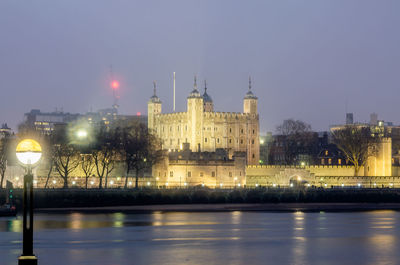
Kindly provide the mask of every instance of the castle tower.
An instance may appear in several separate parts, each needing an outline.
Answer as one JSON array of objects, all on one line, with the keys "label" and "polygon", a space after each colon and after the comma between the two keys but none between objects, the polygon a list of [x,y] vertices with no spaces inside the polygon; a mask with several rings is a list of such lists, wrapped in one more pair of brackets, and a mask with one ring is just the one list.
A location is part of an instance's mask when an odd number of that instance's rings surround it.
[{"label": "castle tower", "polygon": [[203,99],[197,88],[196,75],[194,78],[194,86],[192,91],[187,99],[187,105],[188,125],[187,123],[188,131],[187,135],[191,138],[187,140],[190,142],[190,149],[193,151],[201,151],[201,145],[203,137],[203,114],[204,110]]},{"label": "castle tower", "polygon": [[212,98],[208,95],[207,90],[207,84],[205,80],[204,85],[205,83],[204,91],[205,89],[203,96],[204,108],[204,112],[212,112],[214,111]]},{"label": "castle tower", "polygon": [[245,113],[256,114],[258,113],[257,108],[257,104],[258,98],[252,93],[251,88],[251,77],[249,77],[249,87],[248,92],[247,92],[245,97],[244,98],[243,112]]},{"label": "castle tower", "polygon": [[156,83],[154,80],[153,84],[154,88],[154,93],[153,95],[148,102],[148,126],[149,130],[154,130],[155,128],[155,117],[157,114],[161,114],[162,110],[162,104],[161,100],[157,97],[156,92]]},{"label": "castle tower", "polygon": [[368,157],[364,167],[364,175],[367,176],[384,176],[382,177],[392,176],[392,139],[387,137],[382,137],[372,148],[375,150]]},{"label": "castle tower", "polygon": [[259,119],[257,107],[258,98],[252,93],[251,88],[251,77],[249,77],[249,87],[247,92],[244,98],[243,110],[244,114],[247,114],[245,133],[244,135],[246,143],[247,163],[250,165],[259,165],[259,148],[260,150],[259,141]]}]

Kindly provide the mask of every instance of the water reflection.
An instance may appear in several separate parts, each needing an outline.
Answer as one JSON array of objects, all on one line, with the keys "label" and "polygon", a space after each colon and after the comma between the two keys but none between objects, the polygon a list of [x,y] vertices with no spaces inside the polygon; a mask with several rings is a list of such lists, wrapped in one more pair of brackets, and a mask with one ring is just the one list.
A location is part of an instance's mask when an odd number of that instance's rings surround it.
[{"label": "water reflection", "polygon": [[[132,226],[134,227],[139,226],[171,226],[194,225],[210,225],[217,224],[216,222],[198,221],[191,219],[189,214],[187,216],[187,220],[176,221],[178,220],[169,221],[164,219],[165,214],[157,213],[152,214],[152,220],[126,220],[126,214],[118,213],[107,215],[94,215],[92,216],[79,213],[71,213],[65,218],[61,215],[48,215],[46,219],[40,217],[41,215],[36,216],[35,219],[34,226],[35,230],[48,229],[69,229],[72,231],[83,229],[97,228],[112,227],[120,228]],[[0,219],[0,232],[22,232],[22,217],[12,217],[14,218]]]},{"label": "water reflection", "polygon": [[294,224],[293,225],[293,240],[294,238],[293,245],[294,245],[292,249],[293,249],[292,253],[293,257],[293,262],[298,263],[304,263],[305,258],[306,254],[306,237],[304,236],[305,232],[305,225],[304,227],[305,219],[305,213],[300,211],[296,211],[298,212],[293,213]]},{"label": "water reflection", "polygon": [[[80,213],[62,214],[37,214],[35,221],[35,247],[44,264],[130,264],[134,258],[135,264],[262,264],[269,262],[276,264],[395,264],[400,257],[396,250],[400,249],[398,221],[400,213],[391,211],[378,211],[359,213],[262,213],[240,212],[212,213],[168,213],[156,212],[148,214],[84,214]],[[22,218],[0,218],[0,249],[1,263],[8,264],[13,262],[20,251]]]},{"label": "water reflection", "polygon": [[388,264],[393,263],[392,257],[395,255],[396,248],[395,248],[398,243],[398,235],[396,235],[396,222],[398,218],[396,218],[396,212],[392,211],[378,211],[376,212],[371,212],[367,215],[369,216],[370,231],[368,239],[368,242],[370,249],[378,254],[372,259],[371,264]]}]

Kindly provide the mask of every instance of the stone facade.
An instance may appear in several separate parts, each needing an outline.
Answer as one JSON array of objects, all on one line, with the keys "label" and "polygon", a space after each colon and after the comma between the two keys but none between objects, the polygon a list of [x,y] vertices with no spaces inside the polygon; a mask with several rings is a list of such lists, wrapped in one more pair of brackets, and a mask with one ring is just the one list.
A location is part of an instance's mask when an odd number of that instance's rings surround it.
[{"label": "stone facade", "polygon": [[369,155],[364,168],[364,176],[392,176],[392,139],[385,137],[380,140],[373,148],[377,150],[370,155]]},{"label": "stone facade", "polygon": [[162,113],[162,104],[160,99],[156,96],[155,91],[148,104],[148,126],[162,141],[164,150],[182,150],[184,143],[188,143],[192,152],[214,152],[218,149],[227,149],[230,159],[235,152],[246,152],[247,156],[247,164],[256,166],[259,162],[259,115],[257,109],[257,98],[251,91],[251,85],[244,99],[243,106],[243,113],[219,112],[214,112],[213,102],[207,92],[202,95],[198,92],[196,81],[193,90],[187,98],[187,111],[167,114]]},{"label": "stone facade", "polygon": [[[265,186],[276,187],[286,187],[293,183],[299,182],[306,187],[310,186],[327,188],[334,187],[372,187],[400,187],[400,168],[392,166],[390,170],[391,175],[369,175],[363,174],[367,171],[362,167],[359,172],[358,176],[354,176],[354,166],[307,166],[303,167],[279,166],[248,166],[246,170],[246,183],[247,187]],[[387,171],[378,171],[381,172],[389,172]]]},{"label": "stone facade", "polygon": [[153,166],[153,177],[156,180],[157,186],[166,188],[171,187],[183,187],[204,186],[214,188],[222,188],[238,186],[238,187],[245,186],[246,182],[245,174],[246,170],[246,153],[242,152],[235,152],[231,159],[228,156],[228,152],[223,149],[217,149],[216,152],[193,152],[187,148],[182,149],[184,150],[173,151],[166,154],[161,162]]}]

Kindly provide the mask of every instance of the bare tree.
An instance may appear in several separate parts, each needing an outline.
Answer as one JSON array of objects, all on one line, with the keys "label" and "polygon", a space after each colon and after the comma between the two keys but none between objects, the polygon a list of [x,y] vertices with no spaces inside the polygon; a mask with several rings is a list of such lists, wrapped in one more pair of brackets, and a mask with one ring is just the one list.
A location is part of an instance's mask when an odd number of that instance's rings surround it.
[{"label": "bare tree", "polygon": [[8,135],[6,135],[0,139],[0,189],[3,188],[3,184],[7,167],[8,157],[9,138]]},{"label": "bare tree", "polygon": [[91,176],[95,166],[94,160],[92,154],[82,154],[81,157],[81,167],[85,175],[85,187],[87,190],[88,186],[88,180],[90,176]]},{"label": "bare tree", "polygon": [[126,169],[125,188],[127,188],[128,184],[129,174],[133,169],[135,172],[135,186],[137,189],[139,176],[144,169],[149,168],[161,158],[161,151],[159,151],[161,146],[157,138],[150,133],[146,125],[136,122],[134,123],[117,125],[116,129],[119,141],[119,149],[125,164]]},{"label": "bare tree", "polygon": [[44,153],[44,157],[46,157],[48,164],[48,168],[46,180],[44,187],[45,188],[49,187],[48,186],[48,183],[54,168],[55,164],[55,160],[56,152],[54,140],[53,135],[49,135],[47,138],[47,144],[45,150],[44,148],[45,155]]},{"label": "bare tree", "polygon": [[376,152],[375,145],[377,138],[372,136],[371,132],[369,127],[364,127],[353,125],[347,125],[343,128],[337,129],[332,132],[333,137],[333,141],[337,146],[344,154],[347,160],[354,165],[354,176],[357,176],[360,168],[365,165],[367,160],[368,156]]},{"label": "bare tree", "polygon": [[313,133],[310,125],[302,121],[298,120],[289,119],[285,121],[280,125],[276,129],[280,137],[279,141],[282,147],[284,155],[285,164],[290,165],[295,164],[297,158],[299,154],[306,153],[310,153],[310,150],[313,137]]},{"label": "bare tree", "polygon": [[143,170],[147,168],[151,168],[153,164],[157,163],[161,159],[162,155],[161,146],[158,140],[154,135],[149,133],[148,128],[143,124],[139,124],[132,133],[132,148],[130,152],[129,159],[130,167],[135,170],[135,188],[138,188],[138,183],[139,175]]},{"label": "bare tree", "polygon": [[64,188],[68,188],[68,179],[72,171],[74,171],[78,166],[80,161],[79,158],[79,153],[75,147],[69,144],[65,143],[60,143],[62,144],[56,144],[55,147],[55,152],[54,161],[55,167],[57,171],[60,175],[64,182]]},{"label": "bare tree", "polygon": [[107,188],[108,183],[107,182],[109,174],[112,172],[115,166],[115,163],[118,159],[118,153],[117,151],[119,147],[117,137],[115,132],[116,131],[102,127],[97,129],[96,136],[96,142],[92,149],[92,155],[97,175],[99,178],[99,188],[101,189],[103,186],[103,178],[105,178],[105,183],[104,187]]}]

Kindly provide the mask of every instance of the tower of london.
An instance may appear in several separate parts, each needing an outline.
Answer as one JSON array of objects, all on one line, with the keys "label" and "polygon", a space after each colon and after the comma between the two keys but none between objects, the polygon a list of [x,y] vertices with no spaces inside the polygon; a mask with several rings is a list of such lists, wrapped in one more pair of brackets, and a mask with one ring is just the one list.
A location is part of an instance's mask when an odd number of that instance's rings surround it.
[{"label": "tower of london", "polygon": [[249,78],[249,88],[243,99],[243,112],[218,112],[214,111],[214,103],[205,86],[203,95],[198,89],[195,77],[193,88],[187,98],[187,108],[186,112],[162,113],[162,103],[160,99],[156,94],[156,88],[148,103],[148,128],[161,139],[163,150],[182,150],[184,144],[188,145],[190,150],[194,152],[214,152],[218,149],[225,149],[231,158],[234,152],[246,152],[246,160],[248,165],[257,165],[259,162],[259,116],[257,108],[258,99],[253,93],[251,89],[251,81]]}]

